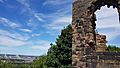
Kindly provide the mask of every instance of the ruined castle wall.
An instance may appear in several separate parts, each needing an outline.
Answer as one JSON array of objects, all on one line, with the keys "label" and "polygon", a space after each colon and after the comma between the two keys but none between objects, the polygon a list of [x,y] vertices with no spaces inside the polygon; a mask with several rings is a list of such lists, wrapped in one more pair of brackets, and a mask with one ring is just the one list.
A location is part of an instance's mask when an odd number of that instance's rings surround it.
[{"label": "ruined castle wall", "polygon": [[72,53],[73,51],[72,56],[72,61],[73,67],[77,68],[80,67],[81,63],[82,56],[85,54],[85,47],[89,46],[90,42],[94,48],[95,41],[93,40],[95,40],[94,35],[94,30],[93,23],[91,21],[91,16],[87,13],[87,9],[90,5],[92,1],[93,0],[80,0],[76,2],[73,4],[73,15],[72,20],[73,18],[72,23],[73,34],[72,43]]},{"label": "ruined castle wall", "polygon": [[[98,50],[96,51],[101,51],[102,47],[103,49],[105,44],[106,46],[106,43],[104,42],[101,42],[102,39],[104,41],[105,41],[105,39],[104,37],[104,36],[99,37],[99,36],[96,36],[96,31],[95,33],[96,23],[95,25],[96,18],[94,13],[98,8],[99,10],[101,6],[103,6],[107,5],[108,7],[111,6],[116,7],[118,10],[118,12],[120,12],[120,8],[119,10],[120,5],[120,0],[77,0],[73,3],[72,14],[73,14],[72,17],[72,26],[73,32],[71,33],[73,33],[72,37],[73,35],[72,40],[72,62],[73,68],[78,68],[82,65],[84,65],[84,61],[86,61],[85,58],[83,59],[84,56],[89,53],[89,54],[93,54],[91,53],[95,51]],[[96,38],[97,37],[97,39],[101,39],[101,40],[97,40],[96,42]],[[98,46],[100,48],[97,48],[97,44]],[[103,39],[101,38],[104,38],[104,39]],[[103,50],[104,52],[104,49]]]}]

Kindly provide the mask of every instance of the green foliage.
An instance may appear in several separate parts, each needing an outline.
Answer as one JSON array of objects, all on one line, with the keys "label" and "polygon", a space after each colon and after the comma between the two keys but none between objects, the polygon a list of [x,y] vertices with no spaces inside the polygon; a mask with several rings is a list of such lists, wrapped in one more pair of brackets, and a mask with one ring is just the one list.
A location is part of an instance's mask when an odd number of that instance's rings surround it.
[{"label": "green foliage", "polygon": [[51,44],[51,47],[48,51],[48,56],[46,64],[47,64],[48,68],[71,68],[72,58],[71,59],[72,53],[71,54],[72,50],[72,28],[70,24],[69,26],[61,31],[61,35],[57,38],[56,43],[55,45]]},{"label": "green foliage", "polygon": [[33,68],[47,68],[46,65],[47,56],[45,55],[41,56],[40,55],[39,59],[35,60],[37,61],[34,61],[32,65],[33,65]]},{"label": "green foliage", "polygon": [[120,52],[120,48],[118,47],[109,45],[107,48],[107,51],[114,52]]},{"label": "green foliage", "polygon": [[15,64],[8,62],[4,62],[0,61],[0,68],[31,68],[30,65],[26,64]]}]

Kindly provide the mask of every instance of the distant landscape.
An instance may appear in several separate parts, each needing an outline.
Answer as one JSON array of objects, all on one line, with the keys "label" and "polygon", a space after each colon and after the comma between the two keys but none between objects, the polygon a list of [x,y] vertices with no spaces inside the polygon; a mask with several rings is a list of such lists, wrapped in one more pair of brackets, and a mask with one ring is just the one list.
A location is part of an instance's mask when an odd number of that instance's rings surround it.
[{"label": "distant landscape", "polygon": [[[9,59],[4,62],[1,60],[0,63],[0,67],[3,68],[22,68],[20,67],[25,68],[54,68],[54,67],[58,68],[62,67],[63,68],[70,68],[72,67],[71,62],[72,64],[72,58],[71,60],[72,56],[71,58],[72,54],[72,42],[71,44],[72,40],[72,30],[71,25],[68,25],[65,29],[61,30],[61,35],[59,35],[55,43],[57,44],[51,44],[53,43],[49,44],[52,46],[48,49],[47,55],[42,55],[37,58],[32,61],[34,62],[28,63],[24,63],[24,62],[21,64],[20,64],[13,62],[9,62],[8,63]],[[111,52],[120,52],[120,48],[112,45],[111,45],[107,46],[107,47],[106,51]]]}]

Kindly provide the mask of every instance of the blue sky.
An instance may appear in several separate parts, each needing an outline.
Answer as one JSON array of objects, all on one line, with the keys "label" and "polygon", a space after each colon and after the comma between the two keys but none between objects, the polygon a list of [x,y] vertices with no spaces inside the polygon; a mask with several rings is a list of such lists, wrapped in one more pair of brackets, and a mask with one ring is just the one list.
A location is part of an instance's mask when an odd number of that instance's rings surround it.
[{"label": "blue sky", "polygon": [[72,1],[70,0],[60,1],[62,0],[0,0],[0,53],[18,54],[31,55],[39,55],[46,54],[47,51],[50,46],[49,44],[52,43],[54,43],[57,37],[60,33],[61,29],[62,29],[66,26],[71,23],[72,11]]},{"label": "blue sky", "polygon": [[[0,0],[0,53],[11,54],[15,54],[34,55],[39,55],[46,54],[47,51],[50,46],[49,44],[52,43],[54,43],[59,34],[60,34],[61,30],[62,29],[66,26],[71,23],[72,17],[72,0],[62,0],[64,1],[58,0]],[[96,11],[97,22],[97,30],[98,30],[100,34],[104,34],[108,36],[107,37],[108,44],[112,44],[120,46],[119,45],[120,31],[120,25],[118,21],[118,17],[116,9],[113,9],[112,6],[109,10],[105,7],[100,10]]]}]

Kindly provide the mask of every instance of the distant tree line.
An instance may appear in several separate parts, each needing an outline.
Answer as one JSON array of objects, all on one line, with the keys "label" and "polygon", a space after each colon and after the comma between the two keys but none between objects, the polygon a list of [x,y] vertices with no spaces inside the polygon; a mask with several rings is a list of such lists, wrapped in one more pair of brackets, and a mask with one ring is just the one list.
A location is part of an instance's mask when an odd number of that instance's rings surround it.
[{"label": "distant tree line", "polygon": [[0,68],[31,68],[33,67],[29,67],[31,66],[27,64],[15,64],[8,62],[4,62],[0,61]]},{"label": "distant tree line", "polygon": [[120,48],[116,46],[112,45],[110,45],[107,47],[107,51],[112,52],[120,52]]}]

